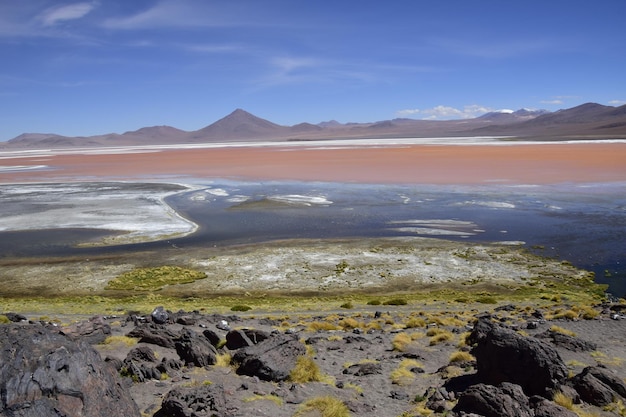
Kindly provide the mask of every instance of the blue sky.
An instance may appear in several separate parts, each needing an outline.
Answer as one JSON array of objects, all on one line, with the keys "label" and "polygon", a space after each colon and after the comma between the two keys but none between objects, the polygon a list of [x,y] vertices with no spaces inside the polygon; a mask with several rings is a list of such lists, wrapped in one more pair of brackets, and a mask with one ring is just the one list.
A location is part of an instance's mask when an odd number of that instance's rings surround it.
[{"label": "blue sky", "polygon": [[343,122],[369,122],[399,117],[442,119],[473,117],[497,109],[541,108],[555,110],[589,102],[611,105],[626,105],[626,0],[451,1],[293,0],[110,0],[88,1],[0,0],[0,140],[7,140],[25,132],[46,132],[72,136],[123,132],[147,126],[168,125],[187,130],[197,130],[240,108],[279,124],[316,123],[333,119]]}]

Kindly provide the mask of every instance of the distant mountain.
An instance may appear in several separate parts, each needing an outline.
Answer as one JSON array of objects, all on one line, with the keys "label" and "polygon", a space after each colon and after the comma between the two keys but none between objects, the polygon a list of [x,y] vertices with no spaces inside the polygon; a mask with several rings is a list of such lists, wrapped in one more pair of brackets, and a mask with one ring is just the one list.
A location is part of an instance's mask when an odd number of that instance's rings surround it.
[{"label": "distant mountain", "polygon": [[484,120],[488,120],[493,122],[502,123],[509,123],[528,120],[536,118],[536,117],[550,113],[550,112],[546,110],[541,110],[521,109],[516,111],[508,110],[502,110],[498,111],[490,112],[478,117],[479,119]]},{"label": "distant mountain", "polygon": [[602,105],[595,103],[586,103],[575,107],[539,115],[529,120],[497,126],[489,126],[476,129],[475,133],[484,133],[531,137],[557,138],[561,137],[576,138],[599,137],[626,137],[626,106],[616,107]]},{"label": "distant mountain", "polygon": [[340,123],[333,120],[317,124],[301,123],[291,126],[283,126],[258,117],[242,109],[237,109],[223,118],[201,129],[194,131],[185,131],[168,126],[146,127],[120,134],[115,133],[85,137],[68,137],[55,134],[24,133],[6,142],[0,142],[0,149],[26,148],[37,149],[72,147],[88,147],[174,144],[230,141],[274,140],[278,141],[365,138],[481,136],[514,136],[518,138],[552,140],[586,138],[626,138],[626,105],[618,107],[606,106],[595,103],[586,103],[579,106],[554,112],[526,109],[491,112],[473,119],[438,121],[402,118],[366,123]]},{"label": "distant mountain", "polygon": [[241,139],[248,139],[265,138],[275,136],[281,137],[289,131],[289,127],[281,126],[253,115],[245,110],[237,109],[232,113],[210,125],[194,132],[190,132],[189,139],[194,140],[221,140],[228,139],[232,140]]}]

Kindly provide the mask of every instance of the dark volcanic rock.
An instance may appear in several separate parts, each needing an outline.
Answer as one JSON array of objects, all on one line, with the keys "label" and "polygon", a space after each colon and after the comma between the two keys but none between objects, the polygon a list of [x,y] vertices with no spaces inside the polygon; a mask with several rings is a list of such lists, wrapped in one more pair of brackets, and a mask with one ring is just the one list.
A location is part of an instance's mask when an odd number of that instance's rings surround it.
[{"label": "dark volcanic rock", "polygon": [[165,324],[169,322],[170,316],[168,312],[161,306],[159,306],[155,308],[151,314],[152,321],[157,324]]},{"label": "dark volcanic rock", "polygon": [[349,374],[357,376],[371,375],[378,374],[382,374],[382,367],[380,363],[370,362],[365,362],[363,363],[355,364],[350,366],[343,371],[344,374]]},{"label": "dark volcanic rock", "polygon": [[222,385],[217,384],[213,385],[204,385],[196,387],[186,388],[176,388],[171,390],[165,397],[162,402],[161,409],[154,414],[154,417],[227,417],[232,415],[227,409],[224,389]]},{"label": "dark volcanic rock", "polygon": [[175,340],[180,336],[163,326],[152,324],[141,324],[127,334],[128,337],[138,338],[140,343],[145,343],[152,344],[166,348],[175,349]]},{"label": "dark volcanic rock", "polygon": [[497,387],[491,385],[481,384],[473,385],[460,395],[457,405],[452,409],[457,412],[475,413],[485,417],[533,417],[533,413],[530,407],[528,399],[522,390],[520,386],[504,382]]},{"label": "dark volcanic rock", "polygon": [[305,355],[306,351],[305,346],[292,336],[281,334],[272,337],[258,344],[238,350],[233,357],[233,362],[239,365],[237,371],[238,374],[256,376],[263,380],[270,381],[282,381],[287,379],[299,356]]},{"label": "dark volcanic rock", "polygon": [[183,329],[180,336],[175,342],[175,348],[181,360],[187,364],[191,364],[202,367],[215,364],[217,360],[217,351],[213,345],[204,337],[189,329]]},{"label": "dark volcanic rock", "polygon": [[102,343],[111,333],[110,325],[101,316],[97,316],[86,321],[82,321],[62,328],[63,333],[75,340],[79,339],[87,342],[91,344],[95,344]]},{"label": "dark volcanic rock", "polygon": [[626,384],[616,376],[610,373],[607,369],[599,367],[587,367],[579,374],[575,376],[568,382],[578,393],[583,401],[599,406],[603,406],[613,402],[614,398],[617,394],[623,398],[626,398]]},{"label": "dark volcanic rock", "polygon": [[226,347],[231,350],[236,350],[245,347],[254,345],[259,343],[269,338],[270,334],[266,332],[261,330],[251,329],[243,329],[241,330],[232,330],[227,333],[226,338]]},{"label": "dark volcanic rock", "polygon": [[535,417],[579,417],[576,413],[566,408],[544,398],[539,396],[534,396],[530,398],[531,408],[533,408]]},{"label": "dark volcanic rock", "polygon": [[122,367],[127,375],[131,377],[138,382],[144,382],[147,380],[152,379],[161,380],[161,371],[157,369],[156,363],[157,359],[153,351],[148,347],[144,346],[140,346],[131,350],[122,363]]},{"label": "dark volcanic rock", "polygon": [[55,329],[47,328],[40,325],[11,324],[0,326],[0,393],[0,416],[33,416],[101,417],[120,416],[140,416],[139,410],[127,391],[122,386],[114,368],[103,361],[97,352],[85,342],[75,342]]},{"label": "dark volcanic rock", "polygon": [[487,318],[481,318],[474,327],[468,339],[469,343],[476,345],[471,352],[477,362],[477,375],[478,381],[493,385],[508,382],[520,385],[527,395],[540,395],[545,396],[552,390],[556,389],[568,376],[568,370],[560,356],[553,346],[536,338],[526,337],[493,323]]},{"label": "dark volcanic rock", "polygon": [[230,330],[226,335],[226,347],[230,350],[236,350],[241,348],[251,346],[255,344],[248,337],[243,330]]},{"label": "dark volcanic rock", "polygon": [[547,331],[536,335],[536,337],[541,338],[545,338],[549,339],[556,345],[565,349],[576,352],[584,352],[593,351],[597,349],[597,345],[595,343],[583,340],[579,338],[571,336],[561,333],[547,330]]},{"label": "dark volcanic rock", "polygon": [[27,317],[19,313],[8,312],[3,314],[9,319],[9,321],[17,323],[21,322],[25,322],[28,321]]},{"label": "dark volcanic rock", "polygon": [[219,335],[215,332],[214,331],[209,329],[204,329],[203,334],[216,349],[221,342],[221,339]]}]

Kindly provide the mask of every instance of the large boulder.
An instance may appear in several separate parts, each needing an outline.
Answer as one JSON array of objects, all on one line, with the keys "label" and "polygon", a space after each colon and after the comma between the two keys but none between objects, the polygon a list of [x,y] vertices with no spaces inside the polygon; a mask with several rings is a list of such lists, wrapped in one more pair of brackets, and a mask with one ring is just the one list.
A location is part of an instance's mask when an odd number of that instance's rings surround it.
[{"label": "large boulder", "polygon": [[269,338],[258,344],[240,349],[235,354],[232,359],[234,363],[238,364],[237,373],[250,376],[256,376],[263,380],[276,382],[286,380],[289,376],[296,363],[298,357],[306,354],[306,347],[293,336],[283,334],[279,334]]},{"label": "large boulder", "polygon": [[550,339],[554,345],[558,346],[565,349],[576,352],[586,352],[593,351],[597,349],[597,344],[592,342],[558,332],[548,330],[548,331],[535,335],[540,338]]},{"label": "large boulder", "polygon": [[613,402],[615,397],[618,395],[622,397],[622,399],[626,398],[626,384],[620,379],[611,373],[606,368],[596,367],[587,367],[579,374],[575,376],[568,382],[578,393],[582,400],[591,404],[599,406],[603,406]]},{"label": "large boulder", "polygon": [[206,337],[201,336],[192,330],[186,328],[182,330],[180,337],[175,342],[175,348],[181,360],[187,365],[191,364],[202,367],[213,365],[217,362],[217,350],[209,341]]},{"label": "large boulder", "polygon": [[241,330],[233,330],[229,331],[226,335],[226,347],[230,350],[236,350],[244,347],[251,346],[255,344],[259,343],[269,338],[270,334],[261,330],[251,329],[243,329]]},{"label": "large boulder", "polygon": [[125,374],[131,377],[134,381],[141,382],[151,379],[161,380],[161,371],[157,369],[157,359],[155,354],[148,346],[139,346],[130,351],[122,363],[122,368]]},{"label": "large boulder", "polygon": [[471,386],[461,394],[453,411],[457,412],[474,413],[486,417],[533,417],[534,414],[530,407],[528,397],[525,395],[520,386],[505,382],[496,387],[491,385],[483,384],[478,384]]},{"label": "large boulder", "polygon": [[175,388],[168,392],[162,402],[161,409],[154,414],[154,417],[229,417],[231,414],[227,408],[225,394],[223,386],[219,384],[214,384],[210,385],[203,385],[195,387],[181,388]]},{"label": "large boulder", "polygon": [[550,393],[558,388],[561,383],[567,379],[568,370],[560,356],[553,346],[537,338],[523,336],[509,329],[500,326],[494,323],[488,318],[480,318],[476,324],[468,339],[469,343],[475,345],[471,351],[477,362],[477,378],[479,382],[495,385],[505,382],[509,382],[519,385],[527,395],[539,395],[550,398]]},{"label": "large boulder", "polygon": [[57,416],[80,417],[140,416],[140,412],[112,366],[104,362],[96,351],[87,343],[80,341],[74,341],[63,334],[56,328],[50,328],[37,324],[9,324],[0,326],[0,416],[23,417]]},{"label": "large boulder", "polygon": [[98,344],[103,342],[107,337],[111,335],[111,327],[102,316],[95,316],[88,320],[75,323],[62,328],[63,333],[75,340],[79,339],[87,342],[91,344]]},{"label": "large boulder", "polygon": [[137,326],[126,335],[129,337],[138,338],[140,343],[145,343],[152,344],[166,348],[175,349],[175,339],[179,337],[179,334],[175,333],[164,326],[152,324],[141,324]]}]

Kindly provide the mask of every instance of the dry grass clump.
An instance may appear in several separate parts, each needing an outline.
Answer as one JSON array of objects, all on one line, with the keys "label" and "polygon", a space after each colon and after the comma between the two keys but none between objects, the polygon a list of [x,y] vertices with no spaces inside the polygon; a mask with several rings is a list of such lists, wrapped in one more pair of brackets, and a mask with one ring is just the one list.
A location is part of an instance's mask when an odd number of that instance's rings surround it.
[{"label": "dry grass clump", "polygon": [[560,309],[554,312],[556,313],[553,315],[553,319],[557,319],[574,320],[578,319],[579,315],[576,311],[570,309],[566,310],[560,310]]},{"label": "dry grass clump", "polygon": [[576,306],[571,309],[579,314],[579,317],[585,320],[591,320],[599,316],[600,312],[593,308],[589,306],[584,305],[582,306]]},{"label": "dry grass clump", "polygon": [[405,323],[405,328],[409,329],[414,328],[425,328],[427,325],[426,321],[423,318],[419,317],[410,317]]},{"label": "dry grass clump", "polygon": [[220,367],[229,367],[231,364],[231,359],[232,359],[231,355],[227,353],[222,353],[224,354],[220,354],[216,355],[216,361],[215,366]]},{"label": "dry grass clump", "polygon": [[474,361],[475,359],[469,352],[463,351],[456,351],[451,354],[449,360],[450,363],[454,363],[467,362]]},{"label": "dry grass clump", "polygon": [[248,397],[243,399],[244,402],[249,402],[261,400],[268,400],[273,402],[280,407],[281,406],[283,405],[283,399],[275,395],[265,395],[255,394],[254,396]]},{"label": "dry grass clump", "polygon": [[357,328],[362,328],[366,327],[365,324],[360,322],[353,318],[349,317],[343,319],[339,321],[338,325],[345,330],[349,330]]},{"label": "dry grass clump", "polygon": [[404,359],[399,365],[396,369],[391,372],[390,376],[392,383],[398,385],[402,386],[409,385],[415,380],[415,374],[411,369],[417,368],[421,368],[422,364],[416,360],[410,359]]},{"label": "dry grass clump", "polygon": [[392,341],[393,350],[401,352],[405,352],[411,344],[414,341],[418,339],[424,335],[421,333],[414,333],[410,335],[406,332],[402,332],[395,335]]},{"label": "dry grass clump", "polygon": [[447,330],[438,328],[432,328],[427,331],[426,336],[430,337],[429,341],[429,345],[433,346],[440,343],[450,341],[454,339],[454,334]]},{"label": "dry grass clump", "polygon": [[295,383],[320,382],[332,383],[331,377],[323,374],[317,364],[311,356],[307,355],[298,357],[296,364],[290,374],[289,380]]},{"label": "dry grass clump", "polygon": [[393,350],[401,352],[404,352],[411,343],[412,342],[411,338],[408,334],[403,332],[404,333],[399,333],[395,335],[392,341]]},{"label": "dry grass clump", "polygon": [[329,331],[340,330],[341,328],[337,325],[333,323],[326,321],[314,321],[307,324],[307,330],[312,332],[321,331]]},{"label": "dry grass clump", "polygon": [[331,396],[323,396],[310,399],[303,403],[293,417],[304,417],[312,415],[318,415],[322,417],[350,417],[350,412],[346,405],[339,399]]},{"label": "dry grass clump", "polygon": [[458,327],[466,325],[467,321],[462,320],[457,317],[443,317],[431,315],[429,317],[429,321],[443,327],[443,326]]},{"label": "dry grass clump", "polygon": [[111,336],[108,336],[103,342],[104,345],[116,346],[122,345],[128,347],[134,346],[138,343],[138,339],[126,336],[120,335],[115,335]]},{"label": "dry grass clump", "polygon": [[552,325],[549,330],[550,331],[556,333],[558,333],[573,337],[576,337],[576,333],[572,331],[556,325]]},{"label": "dry grass clump", "polygon": [[604,353],[600,351],[594,351],[589,354],[596,360],[596,363],[607,366],[620,366],[624,363],[624,359],[617,357],[610,358]]},{"label": "dry grass clump", "polygon": [[563,392],[559,391],[555,393],[553,397],[553,401],[557,404],[569,410],[573,410],[574,406],[573,399],[563,393]]}]

